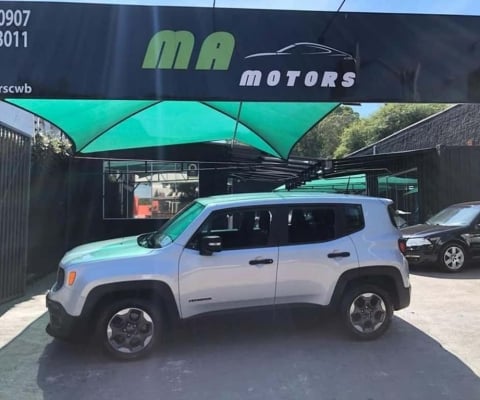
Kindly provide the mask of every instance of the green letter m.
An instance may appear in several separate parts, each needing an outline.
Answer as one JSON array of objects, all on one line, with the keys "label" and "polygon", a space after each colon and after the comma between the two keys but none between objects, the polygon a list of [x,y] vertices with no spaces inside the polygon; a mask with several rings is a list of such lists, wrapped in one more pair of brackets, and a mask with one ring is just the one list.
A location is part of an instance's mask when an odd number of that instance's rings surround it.
[{"label": "green letter m", "polygon": [[194,44],[194,37],[192,33],[188,31],[180,31],[164,30],[156,33],[149,42],[142,66],[143,69],[187,69],[189,64],[190,59]]}]

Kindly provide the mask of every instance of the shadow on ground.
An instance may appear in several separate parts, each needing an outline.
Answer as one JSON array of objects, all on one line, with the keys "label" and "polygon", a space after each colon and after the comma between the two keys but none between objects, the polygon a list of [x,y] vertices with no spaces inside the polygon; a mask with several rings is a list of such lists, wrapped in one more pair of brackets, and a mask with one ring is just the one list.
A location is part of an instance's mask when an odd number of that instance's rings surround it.
[{"label": "shadow on ground", "polygon": [[0,316],[1,316],[21,302],[24,302],[29,300],[36,296],[45,294],[55,281],[55,274],[52,273],[39,279],[28,286],[27,287],[24,295],[8,301],[4,303],[0,304]]},{"label": "shadow on ground", "polygon": [[[170,338],[150,358],[132,362],[118,362],[108,359],[95,347],[75,346],[52,340],[42,333],[47,320],[44,316],[25,333],[0,352],[0,398],[60,400],[69,399],[193,399],[197,400],[238,399],[379,399],[480,399],[480,380],[462,361],[445,350],[434,340],[400,318],[394,318],[391,328],[383,338],[373,342],[356,342],[347,338],[338,322],[328,316],[315,317],[308,313],[292,315],[286,311],[273,320],[271,313],[260,313],[202,319],[175,330]],[[32,351],[36,342],[38,350]]]}]

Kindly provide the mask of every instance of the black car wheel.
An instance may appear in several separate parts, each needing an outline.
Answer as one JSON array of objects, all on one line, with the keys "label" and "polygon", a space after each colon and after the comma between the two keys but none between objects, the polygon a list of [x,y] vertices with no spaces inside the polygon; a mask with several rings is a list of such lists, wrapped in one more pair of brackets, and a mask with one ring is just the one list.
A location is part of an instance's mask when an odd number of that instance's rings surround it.
[{"label": "black car wheel", "polygon": [[106,307],[101,315],[99,328],[97,334],[105,350],[111,355],[117,358],[126,360],[135,359],[147,355],[153,348],[155,344],[159,341],[162,328],[162,320],[161,313],[157,310],[148,302],[142,299],[130,299],[116,302]]},{"label": "black car wheel", "polygon": [[350,290],[345,294],[341,307],[342,318],[349,332],[358,339],[365,340],[370,340],[375,339],[382,335],[389,327],[393,313],[393,307],[389,295],[382,289],[374,285],[363,284]]},{"label": "black car wheel", "polygon": [[465,267],[467,259],[466,258],[466,253],[464,248],[462,245],[455,243],[450,243],[443,247],[440,256],[440,265],[443,270],[449,272],[459,272]]}]

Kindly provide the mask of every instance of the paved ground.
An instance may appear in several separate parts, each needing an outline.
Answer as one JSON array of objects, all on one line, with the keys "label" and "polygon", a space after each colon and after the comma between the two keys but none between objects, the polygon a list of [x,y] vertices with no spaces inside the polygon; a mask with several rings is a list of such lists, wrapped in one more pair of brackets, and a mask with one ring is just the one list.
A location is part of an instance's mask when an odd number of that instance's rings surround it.
[{"label": "paved ground", "polygon": [[176,338],[169,341],[150,358],[134,362],[120,363],[109,360],[94,347],[69,345],[53,340],[43,332],[48,318],[43,314],[18,335],[25,321],[7,334],[6,328],[28,311],[30,319],[44,311],[43,298],[34,296],[46,288],[45,282],[38,284],[23,301],[9,304],[0,309],[0,338],[5,344],[7,335],[14,335],[14,339],[0,350],[0,400],[46,399],[50,400],[101,399],[232,399],[356,399],[374,400],[403,399],[446,399],[479,400],[480,396],[480,272],[478,268],[458,275],[446,275],[425,271],[415,271],[411,278],[414,290],[411,307],[397,313],[391,328],[384,337],[374,342],[362,343],[351,341],[345,337],[340,326],[328,316],[314,318],[310,315],[294,316],[286,313],[273,320],[271,314],[244,315],[236,318],[218,318],[199,321],[194,325],[176,331]]},{"label": "paved ground", "polygon": [[0,349],[1,349],[23,332],[29,325],[46,312],[45,301],[45,293],[52,285],[55,280],[55,273],[31,284],[27,288],[25,296],[7,303],[0,305]]}]

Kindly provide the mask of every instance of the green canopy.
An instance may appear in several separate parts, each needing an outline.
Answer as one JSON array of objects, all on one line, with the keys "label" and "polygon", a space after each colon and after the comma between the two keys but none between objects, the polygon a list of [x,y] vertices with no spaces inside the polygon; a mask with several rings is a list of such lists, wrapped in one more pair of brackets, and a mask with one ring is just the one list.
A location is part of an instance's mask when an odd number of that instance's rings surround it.
[{"label": "green canopy", "polygon": [[[350,192],[359,191],[365,191],[367,186],[366,183],[366,174],[357,174],[355,175],[345,176],[333,178],[319,179],[307,182],[292,190],[303,191],[341,192],[350,191]],[[378,185],[380,190],[384,190],[389,186],[401,186],[416,187],[417,183],[417,179],[413,178],[405,178],[394,176],[383,176],[378,178]],[[280,191],[285,190],[285,184],[275,189],[275,191]]]},{"label": "green canopy", "polygon": [[337,107],[339,103],[243,102],[209,101],[156,101],[134,100],[24,99],[4,99],[9,103],[31,112],[52,123],[67,134],[73,142],[75,153],[89,153],[105,151],[228,140],[235,140],[251,146],[274,156],[287,159],[293,147],[316,123]]}]

